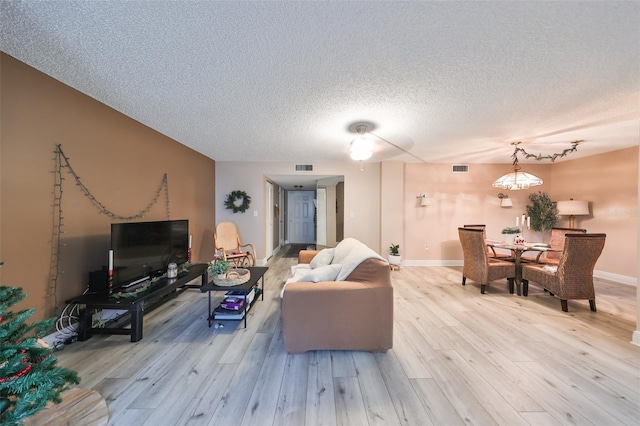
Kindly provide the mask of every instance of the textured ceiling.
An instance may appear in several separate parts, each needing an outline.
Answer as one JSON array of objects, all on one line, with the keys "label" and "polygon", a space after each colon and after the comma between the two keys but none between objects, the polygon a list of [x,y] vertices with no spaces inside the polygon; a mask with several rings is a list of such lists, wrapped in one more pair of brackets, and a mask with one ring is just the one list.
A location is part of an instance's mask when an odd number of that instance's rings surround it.
[{"label": "textured ceiling", "polygon": [[378,140],[372,161],[393,160],[463,163],[489,162],[508,163],[513,149],[509,142],[521,140],[526,151],[550,155],[570,146],[569,141],[585,139],[572,158],[638,145],[640,116],[640,2],[172,2],[91,1],[36,2],[0,1],[2,51],[215,160],[316,162],[346,160],[354,122],[365,121],[375,124],[375,133],[403,149]]}]

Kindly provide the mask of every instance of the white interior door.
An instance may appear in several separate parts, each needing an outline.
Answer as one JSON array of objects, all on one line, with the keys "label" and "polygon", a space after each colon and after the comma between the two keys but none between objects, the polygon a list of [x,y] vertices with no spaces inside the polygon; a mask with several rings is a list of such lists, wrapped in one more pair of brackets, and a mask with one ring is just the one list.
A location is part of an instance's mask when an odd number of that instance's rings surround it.
[{"label": "white interior door", "polygon": [[288,239],[290,244],[312,244],[314,241],[314,208],[313,201],[314,191],[288,191]]}]

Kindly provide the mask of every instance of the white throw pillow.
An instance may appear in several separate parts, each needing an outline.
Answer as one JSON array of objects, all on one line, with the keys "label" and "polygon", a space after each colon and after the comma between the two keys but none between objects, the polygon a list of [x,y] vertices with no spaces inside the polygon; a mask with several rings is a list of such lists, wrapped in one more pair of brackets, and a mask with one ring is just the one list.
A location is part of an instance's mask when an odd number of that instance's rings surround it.
[{"label": "white throw pillow", "polygon": [[296,264],[291,266],[291,274],[294,275],[297,271],[302,270],[310,270],[311,268],[309,264]]},{"label": "white throw pillow", "polygon": [[313,282],[334,281],[338,275],[341,269],[342,265],[338,264],[328,265],[319,267],[314,269],[308,274],[299,279],[299,282]]},{"label": "white throw pillow", "polygon": [[312,269],[314,269],[325,266],[330,265],[332,260],[333,260],[335,249],[331,248],[325,248],[318,253],[311,261],[309,265]]}]

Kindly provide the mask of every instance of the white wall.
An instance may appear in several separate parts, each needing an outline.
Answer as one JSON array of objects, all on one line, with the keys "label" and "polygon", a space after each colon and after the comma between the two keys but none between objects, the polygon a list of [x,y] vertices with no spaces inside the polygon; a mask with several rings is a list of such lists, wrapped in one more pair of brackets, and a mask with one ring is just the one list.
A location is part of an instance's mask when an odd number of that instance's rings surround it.
[{"label": "white wall", "polygon": [[[223,221],[233,221],[238,228],[242,242],[255,244],[258,259],[264,263],[266,251],[265,247],[266,223],[265,208],[266,180],[265,176],[282,175],[296,175],[293,163],[259,162],[226,162],[216,161],[215,195],[216,223]],[[380,163],[365,163],[362,172],[359,163],[350,161],[333,163],[314,163],[314,175],[344,175],[345,199],[344,237],[356,238],[381,254],[380,246]],[[235,213],[225,208],[224,202],[228,194],[235,189],[245,191],[251,198],[250,209],[244,213]]]}]

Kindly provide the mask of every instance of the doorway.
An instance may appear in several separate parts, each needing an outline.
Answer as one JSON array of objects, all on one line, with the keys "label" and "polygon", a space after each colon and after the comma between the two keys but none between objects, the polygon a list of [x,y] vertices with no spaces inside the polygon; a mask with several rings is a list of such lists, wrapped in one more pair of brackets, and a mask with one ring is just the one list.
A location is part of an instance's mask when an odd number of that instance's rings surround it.
[{"label": "doorway", "polygon": [[313,244],[315,241],[315,212],[314,199],[315,191],[288,191],[287,196],[288,205],[287,212],[287,220],[288,218],[287,228],[288,242],[291,244]]}]

